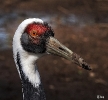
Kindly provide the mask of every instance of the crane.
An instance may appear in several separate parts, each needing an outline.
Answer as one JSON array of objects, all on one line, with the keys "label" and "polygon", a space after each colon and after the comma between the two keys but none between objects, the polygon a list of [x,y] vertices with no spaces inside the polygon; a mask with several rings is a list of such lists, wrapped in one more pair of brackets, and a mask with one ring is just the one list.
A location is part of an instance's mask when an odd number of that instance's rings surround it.
[{"label": "crane", "polygon": [[37,66],[35,62],[38,59],[42,56],[47,54],[51,54],[59,56],[69,60],[73,62],[78,65],[87,70],[91,70],[90,66],[78,55],[59,42],[58,40],[54,38],[54,32],[50,25],[42,20],[38,18],[28,18],[30,19],[25,19],[18,27],[14,35],[13,40],[13,55],[16,66],[17,69],[21,80],[22,86],[23,100],[46,100],[44,89],[41,82],[40,74],[39,74]]}]

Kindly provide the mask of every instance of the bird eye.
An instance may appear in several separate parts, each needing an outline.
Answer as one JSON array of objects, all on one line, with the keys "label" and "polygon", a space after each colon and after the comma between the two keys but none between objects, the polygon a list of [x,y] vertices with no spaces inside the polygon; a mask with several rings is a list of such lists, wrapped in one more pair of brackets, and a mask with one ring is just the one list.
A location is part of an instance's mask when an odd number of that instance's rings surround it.
[{"label": "bird eye", "polygon": [[34,30],[33,29],[30,33],[31,36],[33,37],[37,37],[38,36],[36,31]]}]

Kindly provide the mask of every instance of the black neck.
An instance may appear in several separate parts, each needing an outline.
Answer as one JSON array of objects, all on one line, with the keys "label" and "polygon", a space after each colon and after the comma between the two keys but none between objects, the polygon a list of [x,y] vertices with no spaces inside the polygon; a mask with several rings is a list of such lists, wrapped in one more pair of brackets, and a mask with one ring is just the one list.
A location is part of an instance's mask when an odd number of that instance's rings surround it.
[{"label": "black neck", "polygon": [[27,78],[22,70],[22,65],[20,64],[21,60],[20,62],[20,56],[18,52],[17,55],[17,65],[18,65],[21,77],[22,86],[23,90],[23,96],[24,94],[23,99],[26,100],[46,100],[46,99],[43,87],[42,88],[42,84],[37,84],[37,86],[33,86],[33,84],[29,82],[28,78]]}]

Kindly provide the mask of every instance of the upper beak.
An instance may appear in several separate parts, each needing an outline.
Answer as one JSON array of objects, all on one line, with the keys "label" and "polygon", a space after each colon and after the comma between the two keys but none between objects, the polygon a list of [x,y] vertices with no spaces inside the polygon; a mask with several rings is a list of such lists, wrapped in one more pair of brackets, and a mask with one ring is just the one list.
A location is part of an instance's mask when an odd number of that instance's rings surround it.
[{"label": "upper beak", "polygon": [[47,40],[47,45],[46,43],[47,49],[47,53],[48,53],[60,56],[73,62],[79,66],[87,70],[91,70],[90,66],[83,60],[84,59],[80,57],[80,56],[73,52],[65,46],[58,41],[58,40],[53,37],[49,37]]}]

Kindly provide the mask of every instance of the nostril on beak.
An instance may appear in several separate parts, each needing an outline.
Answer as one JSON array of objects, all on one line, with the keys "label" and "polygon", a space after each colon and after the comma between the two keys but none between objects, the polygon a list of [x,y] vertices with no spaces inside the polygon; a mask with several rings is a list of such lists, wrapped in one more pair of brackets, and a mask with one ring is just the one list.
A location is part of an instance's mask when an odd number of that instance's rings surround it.
[{"label": "nostril on beak", "polygon": [[59,48],[60,50],[65,51],[66,51],[66,50],[60,47]]}]

